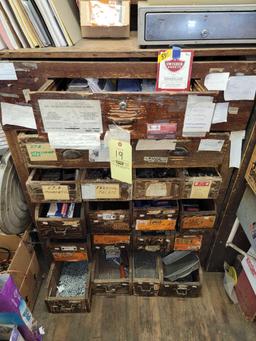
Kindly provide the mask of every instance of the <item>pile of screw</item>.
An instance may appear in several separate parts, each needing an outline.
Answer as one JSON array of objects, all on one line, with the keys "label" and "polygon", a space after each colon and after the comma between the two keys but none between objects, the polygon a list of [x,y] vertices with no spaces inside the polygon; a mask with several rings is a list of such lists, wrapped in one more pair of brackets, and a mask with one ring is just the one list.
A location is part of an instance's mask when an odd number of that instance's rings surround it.
[{"label": "pile of screw", "polygon": [[58,288],[57,296],[63,297],[67,297],[82,296],[85,294],[85,290],[88,274],[88,263],[85,261],[81,261],[77,262],[66,262],[63,264],[59,281]]}]

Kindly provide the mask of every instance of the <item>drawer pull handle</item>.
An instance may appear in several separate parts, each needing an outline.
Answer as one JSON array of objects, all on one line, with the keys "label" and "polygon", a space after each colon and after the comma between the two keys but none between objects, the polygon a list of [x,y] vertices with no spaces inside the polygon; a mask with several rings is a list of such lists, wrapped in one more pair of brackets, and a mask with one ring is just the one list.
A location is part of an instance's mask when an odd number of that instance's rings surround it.
[{"label": "drawer pull handle", "polygon": [[207,29],[203,29],[201,32],[201,37],[203,38],[207,38],[209,35],[209,31]]},{"label": "drawer pull handle", "polygon": [[188,292],[188,288],[182,287],[178,287],[177,289],[176,287],[176,292],[178,296],[183,296],[183,297],[187,296]]},{"label": "drawer pull handle", "polygon": [[54,227],[53,230],[55,234],[57,234],[66,235],[67,231],[68,228],[66,226],[66,228],[62,230],[58,230],[58,229]]},{"label": "drawer pull handle", "polygon": [[127,102],[123,100],[123,102],[122,100],[119,104],[119,109],[122,110],[126,110],[127,108]]},{"label": "drawer pull handle", "polygon": [[189,151],[184,147],[176,147],[176,149],[170,152],[170,155],[177,156],[187,156],[189,155]]},{"label": "drawer pull handle", "polygon": [[64,150],[62,154],[64,159],[71,159],[69,160],[78,159],[82,157],[82,156],[81,152],[80,152],[76,150]]}]

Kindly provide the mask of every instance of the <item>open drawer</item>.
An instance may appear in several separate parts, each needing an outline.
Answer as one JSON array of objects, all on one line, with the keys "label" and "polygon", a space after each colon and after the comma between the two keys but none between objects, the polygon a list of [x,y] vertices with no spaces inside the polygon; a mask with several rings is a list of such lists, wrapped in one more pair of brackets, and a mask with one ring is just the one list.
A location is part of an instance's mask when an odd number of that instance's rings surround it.
[{"label": "open drawer", "polygon": [[[133,158],[133,163],[135,168],[150,168],[159,167],[182,168],[194,166],[199,167],[216,167],[221,165],[229,147],[229,134],[225,133],[220,134],[210,133],[204,138],[181,138],[174,141],[175,145],[175,150],[136,150],[137,142],[134,143]],[[210,139],[212,144],[215,139],[217,144],[219,141],[223,142],[223,146],[220,151],[200,151],[198,150],[200,143],[204,141],[204,139]]]},{"label": "open drawer", "polygon": [[131,245],[131,239],[130,235],[126,234],[127,235],[121,234],[123,235],[113,234],[94,234],[92,239],[93,243],[93,247],[94,249],[98,249],[105,246],[110,245],[120,247],[126,247]]},{"label": "open drawer", "polygon": [[61,149],[55,149],[50,146],[48,139],[46,135],[40,136],[36,134],[22,133],[18,134],[18,139],[23,159],[27,167],[42,168],[51,168],[59,167],[68,168],[87,168],[108,167],[110,163],[106,162],[95,162],[91,153],[87,150]]},{"label": "open drawer", "polygon": [[[57,209],[62,209],[58,207],[60,205],[59,203],[53,204],[48,203],[44,203],[36,206],[35,211],[35,219],[40,235],[44,238],[54,238],[58,239],[71,238],[84,238],[86,230],[85,227],[85,214],[83,205],[80,203],[69,203],[67,209],[67,214],[64,216],[59,216],[62,214],[56,216],[48,214],[52,204],[57,206]],[[73,213],[71,215],[71,209]]]},{"label": "open drawer", "polygon": [[32,202],[37,203],[54,201],[69,202],[81,202],[80,179],[80,171],[76,169],[33,169],[30,174],[28,179],[26,183],[27,189],[30,196]]},{"label": "open drawer", "polygon": [[161,274],[161,260],[160,256],[158,252],[134,251],[133,258],[133,291],[134,295],[139,296],[158,296],[160,288]]},{"label": "open drawer", "polygon": [[109,245],[107,246],[98,248],[94,253],[93,262],[93,273],[92,277],[93,287],[93,293],[101,295],[127,295],[132,293],[132,264],[130,250],[125,246],[120,246],[120,247]]},{"label": "open drawer", "polygon": [[192,229],[192,230],[197,229],[212,229],[214,226],[217,213],[216,210],[216,205],[213,199],[202,199],[200,200],[192,199],[190,200],[181,200],[181,204],[180,223],[179,223],[181,231],[186,231]]},{"label": "open drawer", "polygon": [[133,198],[136,199],[146,200],[165,199],[177,199],[180,197],[182,182],[181,174],[179,170],[175,169],[161,168],[144,168],[138,168],[134,169],[134,173]]},{"label": "open drawer", "polygon": [[110,232],[114,233],[118,231],[120,233],[126,233],[130,231],[131,227],[130,221],[131,213],[131,202],[121,201],[110,201],[106,202],[100,201],[88,202],[88,219],[91,232],[95,233],[99,233]]},{"label": "open drawer", "polygon": [[156,231],[175,230],[179,209],[178,202],[173,200],[158,201],[144,200],[133,201],[133,218],[135,229],[138,231]]},{"label": "open drawer", "polygon": [[182,188],[181,194],[181,198],[184,199],[215,199],[218,197],[222,182],[222,178],[219,172],[216,168],[186,168],[188,169],[183,169],[182,174],[184,178],[184,184]]},{"label": "open drawer", "polygon": [[[29,93],[30,95],[36,119],[39,134],[45,133],[50,129],[59,129],[60,125],[64,128],[88,129],[88,117],[93,118],[102,116],[103,132],[106,132],[109,124],[114,124],[129,130],[133,139],[143,138],[147,138],[148,134],[148,124],[158,124],[164,121],[165,127],[167,122],[169,133],[172,137],[181,136],[188,95],[192,94],[206,96],[213,96],[216,102],[219,93],[203,89],[199,90],[192,81],[192,91],[171,93],[143,92],[134,90],[126,91],[124,87],[121,88],[118,84],[119,80],[110,80],[114,85],[109,92],[109,87],[104,92],[90,93],[87,88],[82,91],[70,91],[70,83],[73,79],[65,79],[48,80],[38,91]],[[134,78],[138,77],[134,68]],[[100,78],[99,74],[94,77]],[[153,78],[156,78],[156,72]]]},{"label": "open drawer", "polygon": [[90,246],[85,237],[84,240],[79,239],[75,240],[68,240],[64,239],[64,240],[57,239],[48,240],[46,245],[50,252],[54,261],[59,262],[66,262],[64,261],[70,262],[85,261],[89,259],[90,257]]},{"label": "open drawer", "polygon": [[83,171],[82,176],[81,183],[82,199],[86,201],[103,200],[101,201],[116,200],[132,200],[132,185],[112,179],[111,177],[111,173],[109,168],[99,169],[88,169]]}]

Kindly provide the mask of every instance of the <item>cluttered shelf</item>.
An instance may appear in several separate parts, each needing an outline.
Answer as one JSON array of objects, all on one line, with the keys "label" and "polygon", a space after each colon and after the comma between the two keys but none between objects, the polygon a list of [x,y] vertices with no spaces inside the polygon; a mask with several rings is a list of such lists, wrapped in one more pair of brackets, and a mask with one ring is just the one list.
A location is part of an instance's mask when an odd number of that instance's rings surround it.
[{"label": "cluttered shelf", "polygon": [[[69,47],[62,47],[32,48],[26,48],[14,50],[4,50],[0,51],[0,58],[21,59],[75,59],[98,58],[156,58],[160,47],[154,48],[142,48],[138,45],[137,32],[131,32],[130,38],[124,39],[82,39],[73,46]],[[196,57],[219,56],[219,57],[230,56],[255,56],[256,50],[256,45],[246,45],[242,47],[233,45],[235,46],[224,47],[216,46],[202,46],[193,48]]]}]

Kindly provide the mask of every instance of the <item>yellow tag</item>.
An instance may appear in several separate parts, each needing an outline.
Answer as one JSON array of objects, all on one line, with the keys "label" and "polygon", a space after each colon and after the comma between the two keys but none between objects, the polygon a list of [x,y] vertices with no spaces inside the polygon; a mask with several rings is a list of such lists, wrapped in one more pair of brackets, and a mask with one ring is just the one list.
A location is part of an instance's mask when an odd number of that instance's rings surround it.
[{"label": "yellow tag", "polygon": [[111,177],[114,179],[131,184],[132,184],[132,148],[130,144],[130,143],[123,141],[112,139],[109,142],[110,161],[111,167]]},{"label": "yellow tag", "polygon": [[191,191],[190,198],[197,198],[199,199],[208,198],[209,196],[210,191],[211,187],[212,181],[193,181],[192,189]]},{"label": "yellow tag", "polygon": [[26,146],[30,161],[57,161],[57,156],[56,154],[55,149],[52,148],[49,143],[44,143],[40,144],[34,143],[28,143],[30,144],[26,144]]},{"label": "yellow tag", "polygon": [[158,63],[162,63],[161,62],[170,58],[171,58],[172,54],[172,50],[170,49],[167,50],[162,52],[161,51],[158,55]]},{"label": "yellow tag", "polygon": [[96,198],[99,199],[119,199],[120,197],[120,188],[119,184],[105,184],[101,183],[103,184],[97,184],[96,187]]},{"label": "yellow tag", "polygon": [[68,186],[64,185],[43,185],[42,188],[43,193],[45,201],[46,200],[70,200]]}]

